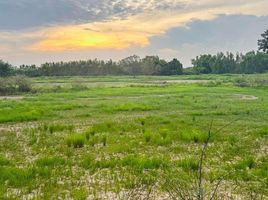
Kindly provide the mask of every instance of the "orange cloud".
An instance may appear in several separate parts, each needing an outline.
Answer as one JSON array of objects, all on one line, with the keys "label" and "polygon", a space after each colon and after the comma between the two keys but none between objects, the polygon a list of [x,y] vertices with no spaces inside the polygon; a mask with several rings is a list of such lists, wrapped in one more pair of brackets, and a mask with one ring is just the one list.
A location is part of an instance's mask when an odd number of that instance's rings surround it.
[{"label": "orange cloud", "polygon": [[132,45],[136,45],[143,46],[147,45],[149,43],[148,38],[142,36],[142,35],[131,32],[97,32],[89,30],[82,26],[69,26],[63,27],[53,29],[45,33],[46,37],[42,40],[36,44],[31,47],[32,50],[45,51],[58,51],[84,49],[101,49],[105,48],[118,49],[123,49],[127,48]]},{"label": "orange cloud", "polygon": [[[98,22],[86,24],[69,26],[57,27],[46,29],[37,34],[44,36],[42,40],[30,47],[31,50],[40,51],[58,51],[84,49],[125,49],[134,46],[139,46],[143,47],[148,45],[150,37],[157,35],[164,34],[169,29],[173,27],[184,25],[192,19],[192,14],[178,15],[174,15],[170,13],[152,13],[143,15],[133,16],[123,20],[113,20],[105,22]],[[207,19],[211,19],[214,15],[208,14],[198,18]]]},{"label": "orange cloud", "polygon": [[[172,28],[185,25],[191,21],[196,19],[201,20],[210,20],[215,18],[219,14],[223,13],[234,14],[238,12],[238,6],[239,8],[239,13],[250,14],[257,11],[261,13],[264,6],[253,2],[242,6],[238,4],[235,6],[231,4],[229,5],[225,3],[220,4],[221,0],[215,2],[219,6],[200,9],[199,6],[207,4],[211,4],[212,0],[205,0],[198,6],[192,6],[194,8],[177,11],[151,11],[147,13],[140,13],[136,15],[130,16],[125,19],[112,19],[109,21],[91,23],[79,25],[73,25],[48,28],[36,32],[35,34],[43,37],[40,41],[29,47],[28,49],[36,51],[62,51],[69,50],[92,49],[126,49],[132,46],[138,46],[143,47],[148,45],[151,37],[163,34],[168,30]],[[189,0],[190,5],[191,4],[196,1]],[[262,4],[268,4],[266,2]]]}]

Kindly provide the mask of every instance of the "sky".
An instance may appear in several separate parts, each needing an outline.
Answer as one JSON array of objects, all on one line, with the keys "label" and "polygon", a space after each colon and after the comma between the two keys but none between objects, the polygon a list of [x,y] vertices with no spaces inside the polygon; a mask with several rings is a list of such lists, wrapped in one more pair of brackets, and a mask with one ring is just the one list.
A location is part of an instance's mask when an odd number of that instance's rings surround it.
[{"label": "sky", "polygon": [[252,50],[257,50],[257,41],[262,33],[268,29],[268,0],[137,0],[0,0],[0,59],[15,65],[28,64],[40,64],[45,62],[60,61],[81,60],[98,58],[106,60],[110,59],[117,60],[134,54],[142,57],[146,55],[155,55],[168,60],[175,58],[179,59],[186,67],[191,65],[191,59],[201,54],[222,52],[246,52]]}]

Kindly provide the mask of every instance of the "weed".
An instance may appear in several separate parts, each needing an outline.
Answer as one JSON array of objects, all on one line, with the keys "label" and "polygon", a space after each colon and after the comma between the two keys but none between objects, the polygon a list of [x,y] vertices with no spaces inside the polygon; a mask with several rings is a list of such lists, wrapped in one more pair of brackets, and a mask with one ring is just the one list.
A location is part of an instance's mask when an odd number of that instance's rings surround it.
[{"label": "weed", "polygon": [[91,139],[89,140],[89,144],[93,147],[98,143],[98,137],[96,136],[95,136],[91,137]]},{"label": "weed", "polygon": [[82,166],[86,169],[90,169],[94,164],[95,162],[95,158],[91,155],[86,155],[83,160],[82,162]]},{"label": "weed", "polygon": [[168,132],[168,129],[161,129],[160,132],[160,134],[163,139],[167,138],[169,130]]},{"label": "weed", "polygon": [[42,167],[53,167],[61,165],[65,165],[66,163],[65,159],[58,157],[41,157],[43,158],[39,158],[36,162],[36,165]]},{"label": "weed", "polygon": [[75,189],[72,194],[72,195],[74,199],[79,200],[83,200],[87,199],[88,195],[88,193],[85,187],[81,187],[83,188]]},{"label": "weed", "polygon": [[24,186],[29,184],[34,180],[35,176],[35,172],[33,168],[24,168],[6,167],[0,167],[0,182],[5,183],[3,182],[8,181],[8,185],[15,187],[19,187]]},{"label": "weed", "polygon": [[2,166],[6,166],[11,164],[11,162],[7,159],[4,157],[0,155],[0,168]]},{"label": "weed", "polygon": [[268,135],[268,127],[266,127],[262,128],[262,129],[258,131],[258,135],[262,137],[267,137]]},{"label": "weed", "polygon": [[183,169],[187,171],[191,170],[193,171],[197,171],[199,168],[199,164],[197,159],[195,158],[187,158],[183,160],[180,160],[177,164],[177,166],[182,168]]},{"label": "weed", "polygon": [[256,165],[255,159],[253,157],[249,156],[245,158],[241,161],[236,164],[235,168],[238,169],[242,170],[251,169],[255,167]]},{"label": "weed", "polygon": [[72,134],[68,136],[67,135],[66,142],[68,147],[74,146],[72,147],[76,148],[82,148],[84,146],[85,142],[85,138],[83,134]]},{"label": "weed", "polygon": [[56,124],[52,124],[48,126],[48,130],[51,134],[55,132],[61,132],[65,130],[68,130],[70,132],[74,131],[74,126],[72,125],[68,125]]},{"label": "weed", "polygon": [[37,137],[33,132],[30,137],[29,145],[33,145],[37,143],[38,138]]},{"label": "weed", "polygon": [[203,143],[206,139],[207,136],[206,135],[204,132],[201,132],[194,130],[189,132],[183,131],[185,132],[180,133],[179,138],[180,139],[184,141],[188,141],[189,142],[191,141],[195,143]]},{"label": "weed", "polygon": [[107,145],[107,135],[104,134],[103,136],[102,134],[101,141],[104,147],[105,146]]},{"label": "weed", "polygon": [[145,132],[144,134],[145,142],[148,143],[151,141],[152,137],[152,133],[150,132]]}]

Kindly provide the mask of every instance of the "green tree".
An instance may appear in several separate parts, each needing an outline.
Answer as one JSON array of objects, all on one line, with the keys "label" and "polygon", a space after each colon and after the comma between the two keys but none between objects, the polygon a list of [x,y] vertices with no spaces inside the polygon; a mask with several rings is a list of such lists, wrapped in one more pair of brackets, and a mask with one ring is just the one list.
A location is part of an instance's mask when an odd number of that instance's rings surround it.
[{"label": "green tree", "polygon": [[204,55],[197,56],[194,60],[193,58],[192,62],[194,70],[198,73],[201,73],[208,74],[212,72],[212,62],[214,62],[214,59],[212,55],[208,54]]},{"label": "green tree", "polygon": [[169,62],[164,64],[161,69],[161,75],[181,75],[183,72],[183,65],[178,60],[174,58],[173,60]]},{"label": "green tree", "polygon": [[268,30],[267,30],[262,34],[261,35],[262,39],[258,40],[259,51],[260,50],[264,52],[268,53]]},{"label": "green tree", "polygon": [[14,71],[15,71],[11,65],[1,60],[0,61],[0,77],[4,77],[14,75]]}]

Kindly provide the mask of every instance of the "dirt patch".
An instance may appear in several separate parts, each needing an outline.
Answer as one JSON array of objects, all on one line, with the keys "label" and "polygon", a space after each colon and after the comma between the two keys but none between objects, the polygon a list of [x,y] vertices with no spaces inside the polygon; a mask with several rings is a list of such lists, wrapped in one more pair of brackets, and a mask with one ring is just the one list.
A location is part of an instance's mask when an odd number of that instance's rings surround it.
[{"label": "dirt patch", "polygon": [[251,95],[237,94],[235,94],[235,97],[238,97],[239,99],[246,100],[258,100],[258,97]]},{"label": "dirt patch", "polygon": [[184,84],[187,83],[185,84],[189,83],[187,84],[198,83],[206,83],[210,81],[208,80],[156,80],[158,81],[153,81],[153,83],[161,83],[165,84],[170,83],[180,83]]},{"label": "dirt patch", "polygon": [[25,97],[22,96],[0,96],[0,100],[21,100]]}]

